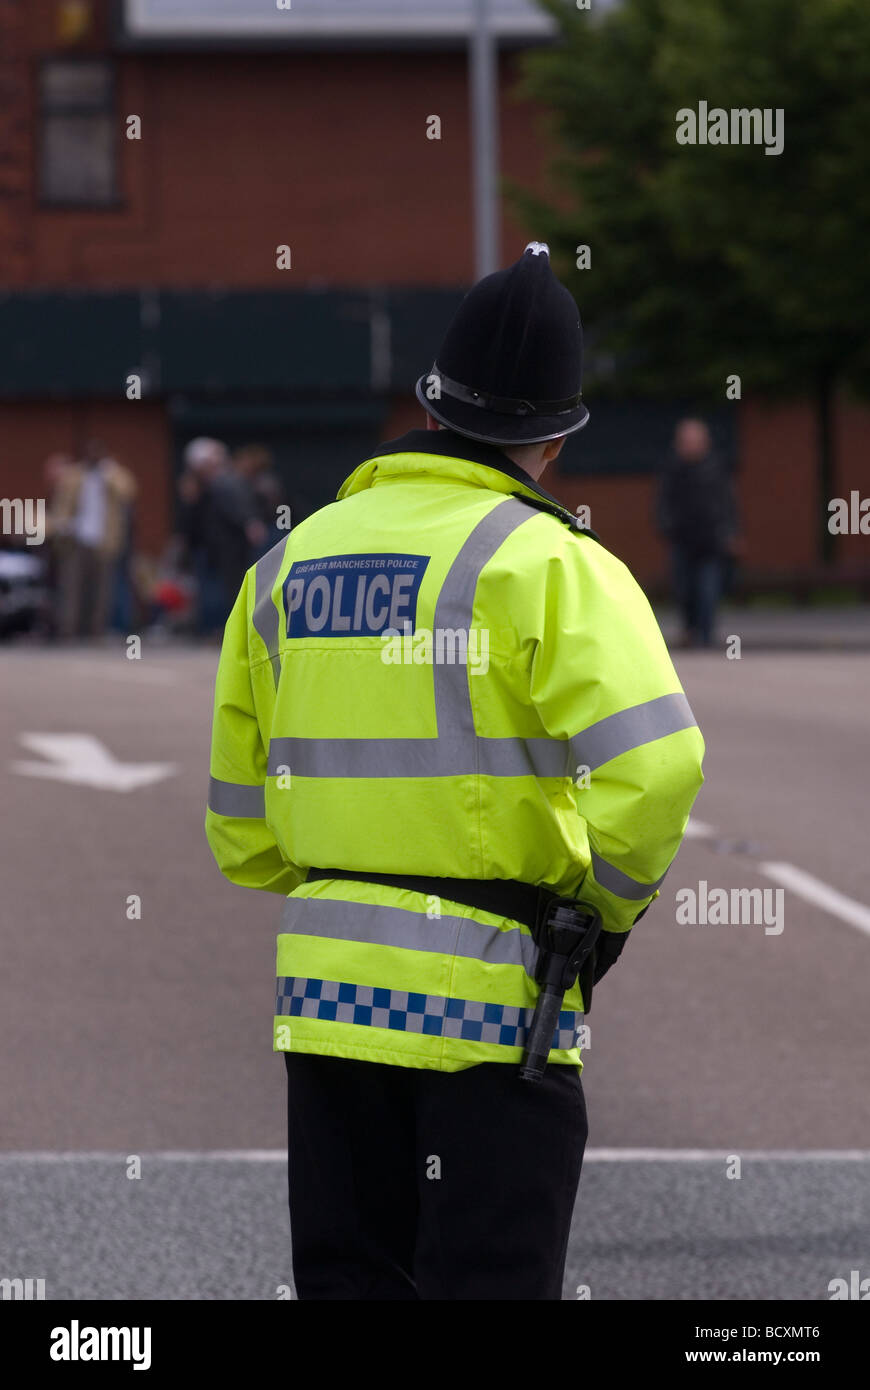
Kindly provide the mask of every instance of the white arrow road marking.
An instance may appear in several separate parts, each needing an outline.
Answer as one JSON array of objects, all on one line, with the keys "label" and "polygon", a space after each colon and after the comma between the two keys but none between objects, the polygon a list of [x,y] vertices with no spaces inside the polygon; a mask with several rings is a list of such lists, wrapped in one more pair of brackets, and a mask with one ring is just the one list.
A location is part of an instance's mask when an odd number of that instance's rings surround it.
[{"label": "white arrow road marking", "polygon": [[837,917],[870,936],[870,908],[832,888],[819,879],[788,863],[765,862],[758,865],[762,873],[809,902],[819,906],[828,913]]},{"label": "white arrow road marking", "polygon": [[171,763],[125,763],[118,761],[98,739],[89,735],[24,733],[19,736],[21,744],[50,761],[12,762],[11,770],[20,775],[49,779],[121,792],[127,792],[162,780],[175,774],[178,765]]}]

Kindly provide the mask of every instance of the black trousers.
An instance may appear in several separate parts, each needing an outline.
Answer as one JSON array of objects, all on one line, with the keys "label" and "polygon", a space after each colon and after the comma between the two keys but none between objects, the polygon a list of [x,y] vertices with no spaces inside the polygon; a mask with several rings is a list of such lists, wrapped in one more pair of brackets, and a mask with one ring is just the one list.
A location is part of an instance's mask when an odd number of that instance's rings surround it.
[{"label": "black trousers", "polygon": [[295,1284],[299,1299],[366,1300],[560,1300],[570,1224],[587,1136],[587,1117],[581,1081],[576,1067],[549,1064],[541,1084],[520,1081],[517,1065],[483,1063],[453,1074],[316,1055],[287,1053],[289,1200]]}]

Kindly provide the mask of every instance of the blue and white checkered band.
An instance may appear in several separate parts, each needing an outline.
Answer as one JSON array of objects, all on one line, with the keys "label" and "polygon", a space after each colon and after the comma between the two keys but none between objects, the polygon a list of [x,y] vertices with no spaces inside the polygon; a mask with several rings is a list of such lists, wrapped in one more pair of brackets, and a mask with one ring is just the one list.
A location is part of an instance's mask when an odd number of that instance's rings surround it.
[{"label": "blue and white checkered band", "polygon": [[[533,1017],[533,1010],[493,1003],[456,999],[327,980],[279,976],[276,1012],[279,1016],[306,1017],[512,1047],[523,1047]],[[551,1046],[555,1049],[566,1050],[577,1047],[584,1017],[581,1012],[562,1010]]]}]

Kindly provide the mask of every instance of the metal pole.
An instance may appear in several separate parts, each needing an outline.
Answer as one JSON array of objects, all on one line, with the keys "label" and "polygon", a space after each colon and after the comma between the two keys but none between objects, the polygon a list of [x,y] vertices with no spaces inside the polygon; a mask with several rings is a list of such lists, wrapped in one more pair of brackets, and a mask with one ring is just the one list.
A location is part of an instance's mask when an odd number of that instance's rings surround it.
[{"label": "metal pole", "polygon": [[490,20],[490,0],[473,0],[473,24],[469,44],[473,201],[476,279],[480,278],[499,268],[500,260],[499,230],[500,212],[498,189],[499,152],[498,147],[498,51]]}]

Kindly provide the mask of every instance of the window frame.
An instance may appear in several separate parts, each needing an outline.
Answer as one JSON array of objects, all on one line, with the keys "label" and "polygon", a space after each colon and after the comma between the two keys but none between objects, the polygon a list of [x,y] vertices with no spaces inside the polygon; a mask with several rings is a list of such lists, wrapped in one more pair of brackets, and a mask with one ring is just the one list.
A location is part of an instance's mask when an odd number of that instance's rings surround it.
[{"label": "window frame", "polygon": [[[113,56],[102,53],[70,53],[62,50],[44,54],[37,58],[35,68],[35,123],[36,127],[34,185],[36,206],[40,212],[84,212],[96,214],[116,212],[124,207],[126,202],[122,189],[122,168],[118,106],[118,62]],[[49,117],[77,116],[86,114],[103,115],[110,119],[112,129],[111,152],[111,193],[109,197],[96,201],[87,197],[51,197],[45,189],[46,121]],[[62,104],[48,106],[44,92],[46,69],[61,63],[70,66],[98,65],[105,69],[108,78],[105,105],[90,109]]]}]

